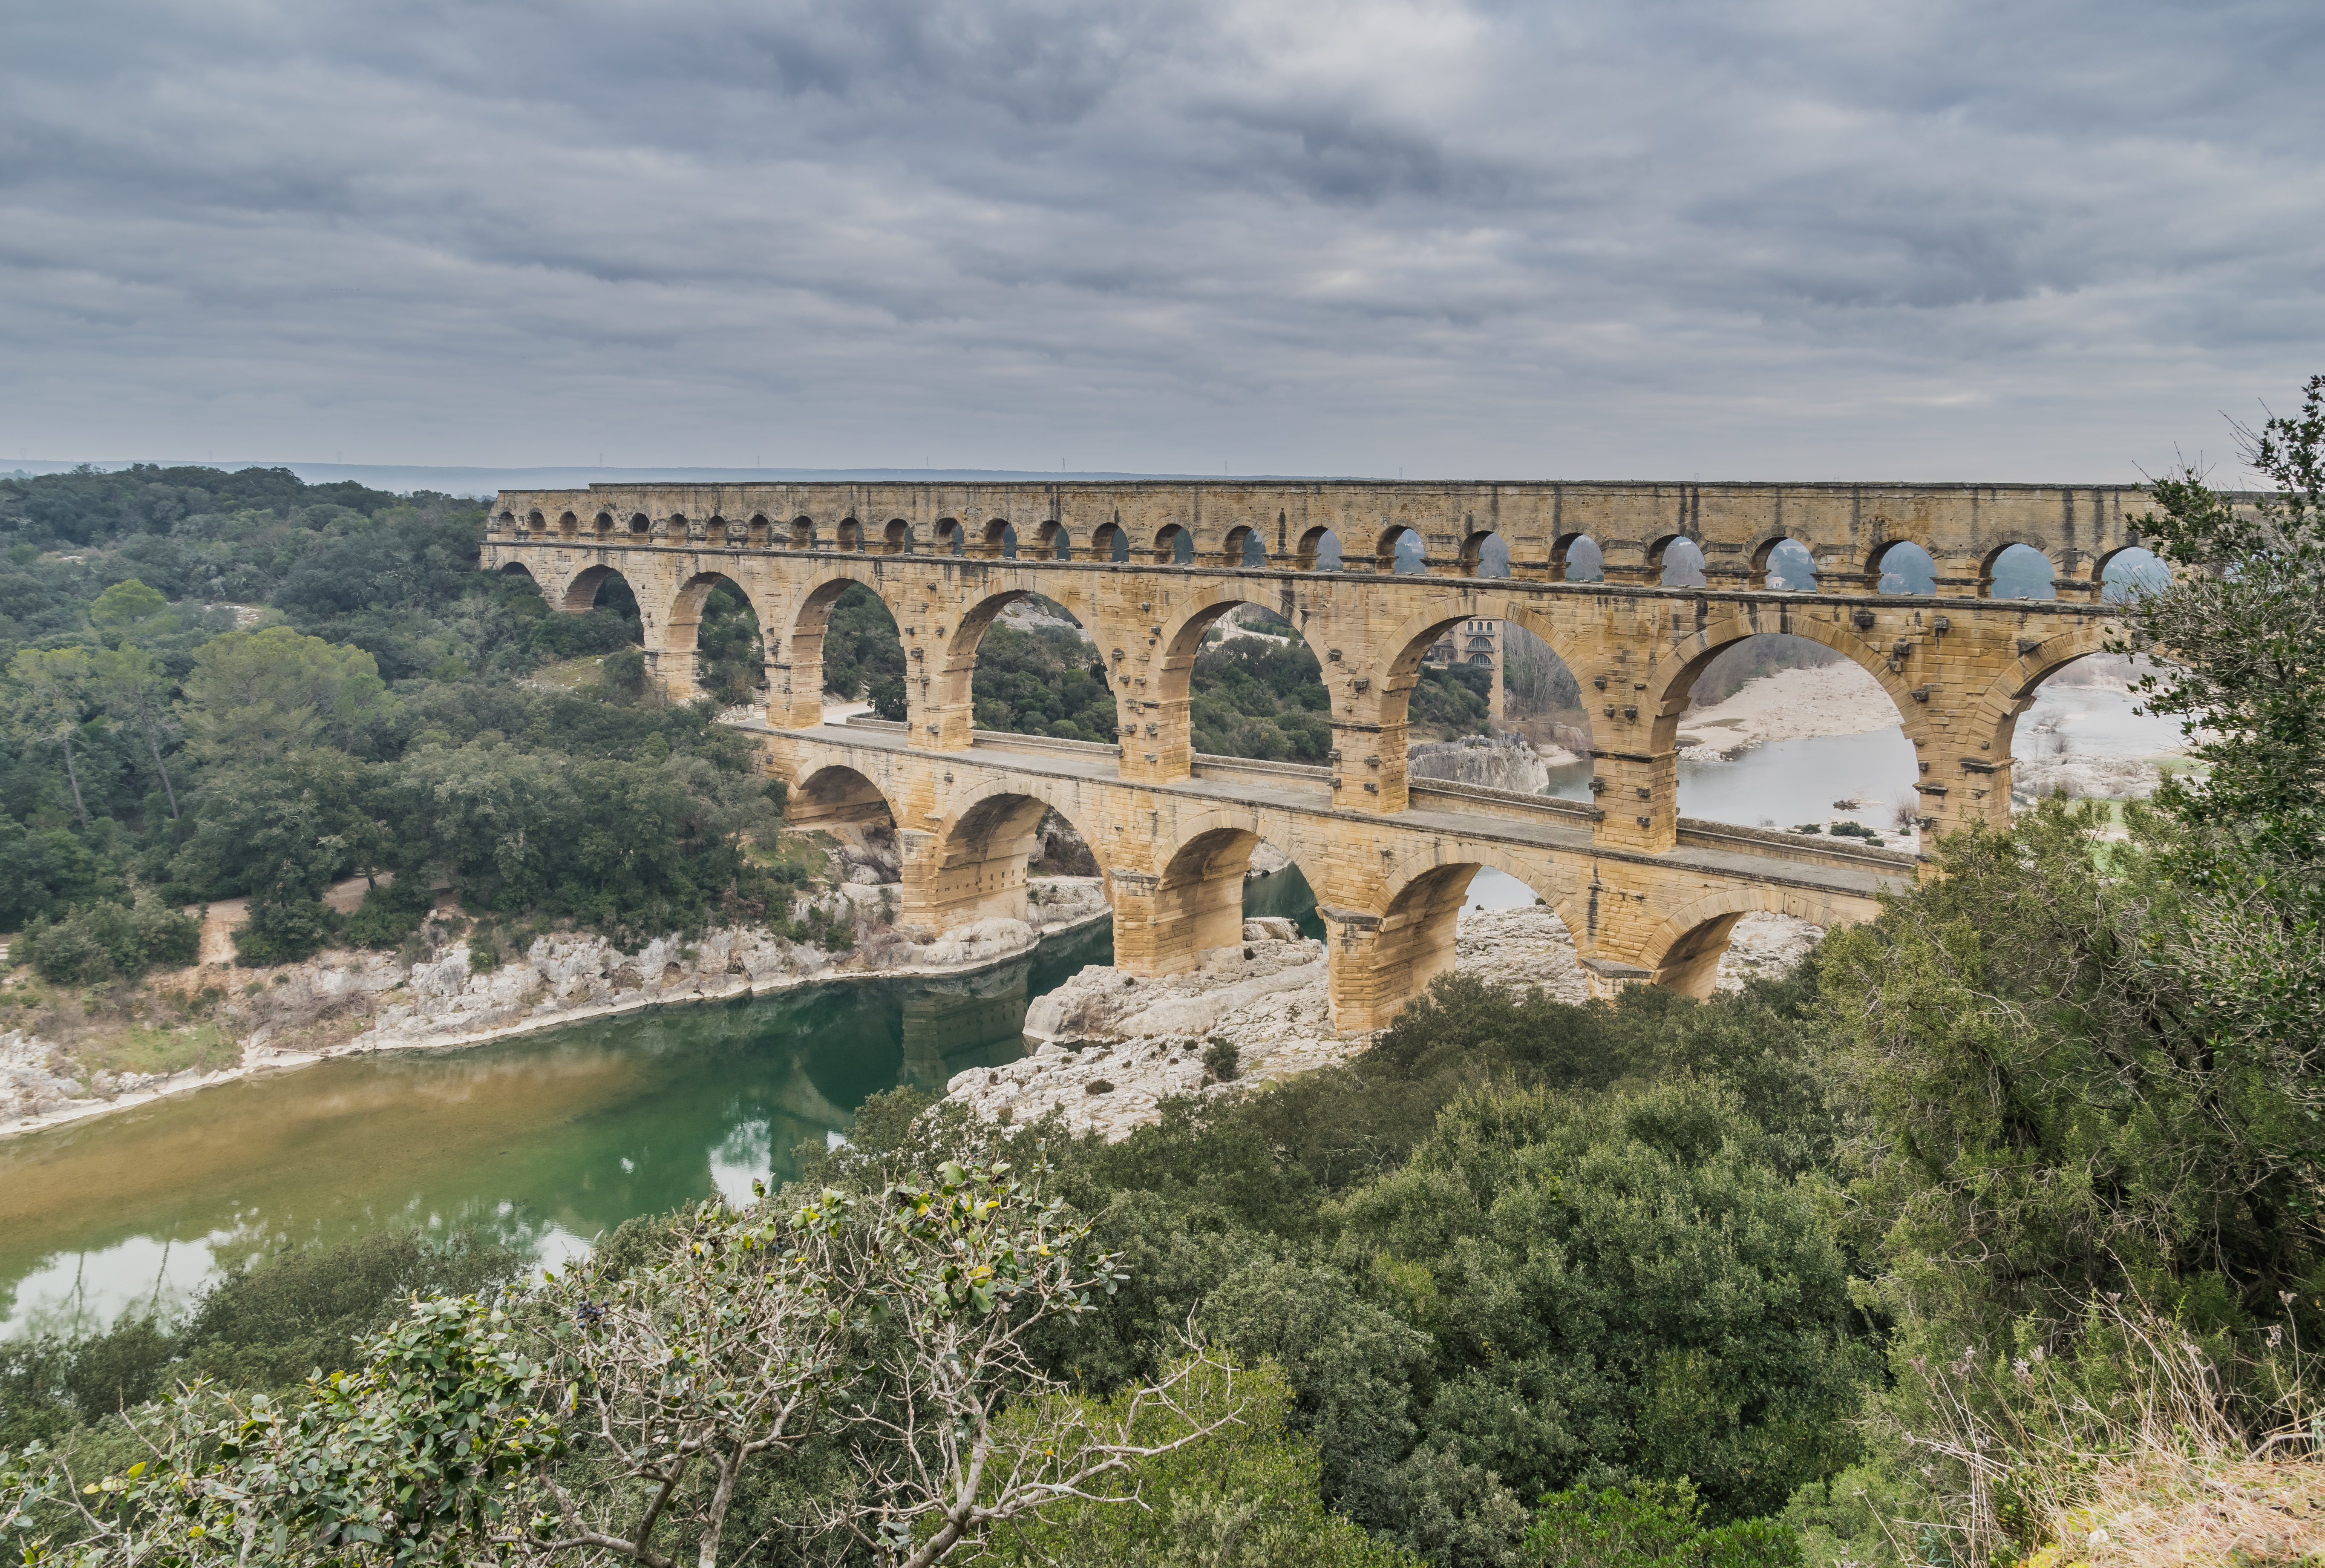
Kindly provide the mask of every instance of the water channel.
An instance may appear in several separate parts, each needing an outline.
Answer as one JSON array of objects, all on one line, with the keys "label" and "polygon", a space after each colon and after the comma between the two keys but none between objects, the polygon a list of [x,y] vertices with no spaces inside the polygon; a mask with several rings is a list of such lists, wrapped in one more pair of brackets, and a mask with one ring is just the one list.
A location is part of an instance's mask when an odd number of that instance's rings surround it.
[{"label": "water channel", "polygon": [[[1023,960],[966,976],[829,983],[732,1003],[699,1003],[580,1024],[465,1050],[369,1055],[263,1076],[0,1143],[0,1338],[44,1330],[87,1333],[134,1310],[171,1311],[218,1269],[265,1252],[394,1227],[480,1231],[554,1259],[624,1221],[792,1175],[800,1144],[841,1138],[866,1097],[903,1083],[939,1091],[951,1073],[1017,1056],[1025,1005],[1085,965],[1111,960],[1111,934],[1103,925],[1053,939]],[[1896,730],[1774,742],[1727,762],[1682,765],[1681,809],[1688,815],[1754,825],[1824,816],[1836,795],[1884,801],[1913,779],[1913,748]],[[2056,713],[2075,750],[2145,756],[2177,742],[2176,724],[2135,715],[2122,693],[2047,689],[2027,724]],[[1246,882],[1247,913],[1289,916],[1319,938],[1312,891],[1295,867]],[[1490,869],[1473,881],[1466,908],[1532,905],[1535,890]],[[1588,769],[1552,780],[1550,794],[1587,797]],[[1886,809],[1866,808],[1861,818],[1882,828]]]}]

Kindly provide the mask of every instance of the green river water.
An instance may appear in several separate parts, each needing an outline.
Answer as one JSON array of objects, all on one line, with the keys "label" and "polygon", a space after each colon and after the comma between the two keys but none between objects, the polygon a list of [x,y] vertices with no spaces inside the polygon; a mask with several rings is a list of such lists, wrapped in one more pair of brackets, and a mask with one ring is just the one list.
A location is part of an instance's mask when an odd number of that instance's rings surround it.
[{"label": "green river water", "polygon": [[[684,1003],[452,1051],[370,1054],[274,1073],[0,1143],[0,1333],[94,1332],[130,1311],[172,1311],[218,1270],[258,1254],[395,1227],[479,1231],[553,1259],[575,1252],[622,1221],[793,1175],[798,1146],[841,1139],[866,1097],[905,1083],[938,1094],[951,1074],[1018,1057],[1025,1005],[1086,965],[1111,961],[1111,930],[1103,924],[1051,939],[1025,958],[965,975],[828,983],[728,1002]],[[1294,914],[1317,936],[1307,884],[1294,869],[1246,884],[1250,912]]]}]

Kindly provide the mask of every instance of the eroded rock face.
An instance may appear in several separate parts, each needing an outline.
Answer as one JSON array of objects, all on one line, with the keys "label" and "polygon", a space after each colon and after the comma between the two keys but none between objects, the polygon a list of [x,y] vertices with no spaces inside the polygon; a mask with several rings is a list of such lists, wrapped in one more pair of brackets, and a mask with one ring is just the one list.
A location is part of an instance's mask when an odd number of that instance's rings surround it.
[{"label": "eroded rock face", "polygon": [[[1095,1130],[1113,1141],[1159,1118],[1159,1102],[1172,1095],[1227,1095],[1350,1059],[1371,1043],[1371,1035],[1340,1035],[1330,1028],[1323,945],[1301,938],[1292,920],[1247,919],[1242,945],[1210,950],[1194,973],[1158,978],[1134,977],[1110,966],[1088,967],[1030,1006],[1024,1027],[1034,1054],[1014,1064],[965,1071],[949,1079],[947,1094],[988,1120],[1023,1126],[1055,1111],[1075,1134]],[[1456,932],[1456,971],[1508,988],[1541,990],[1555,1000],[1578,1004],[1588,1000],[1588,981],[1563,921],[1546,906],[1462,914]],[[1738,990],[1749,977],[1788,970],[1823,933],[1817,927],[1781,915],[1752,915],[1739,922],[1717,983]],[[1221,1044],[1234,1047],[1238,1070],[1231,1081],[1206,1071],[1206,1054]]]},{"label": "eroded rock face", "polygon": [[1326,956],[1322,944],[1301,938],[1289,920],[1247,920],[1243,944],[1208,951],[1197,971],[1162,977],[1139,978],[1110,966],[1090,966],[1031,1004],[1023,1028],[1028,1038],[1037,1040],[1096,1041],[1145,1036],[1202,1034],[1230,1014],[1276,993],[1312,991],[1318,1009],[1325,1006]]},{"label": "eroded rock face", "polygon": [[1539,794],[1549,783],[1549,766],[1526,739],[1512,733],[1489,737],[1467,737],[1452,742],[1412,746],[1408,750],[1408,770],[1410,778],[1440,779],[1526,794]]},{"label": "eroded rock face", "polygon": [[[1138,979],[1108,966],[1088,967],[1029,1009],[1026,1031],[1062,1029],[1086,1044],[1075,1050],[1051,1039],[1021,1062],[955,1075],[947,1091],[988,1119],[1023,1125],[1058,1109],[1075,1131],[1096,1130],[1114,1141],[1157,1117],[1159,1102],[1171,1095],[1232,1093],[1346,1059],[1363,1048],[1369,1037],[1337,1035],[1329,1025],[1322,944],[1301,938],[1289,920],[1246,921],[1244,944],[1209,951],[1199,971],[1161,979]],[[1232,1081],[1217,1078],[1205,1068],[1205,1054],[1220,1044],[1234,1047],[1237,1069]]]},{"label": "eroded rock face", "polygon": [[0,1122],[40,1116],[97,1097],[91,1088],[69,1075],[69,1065],[58,1058],[50,1044],[21,1029],[0,1034]]}]

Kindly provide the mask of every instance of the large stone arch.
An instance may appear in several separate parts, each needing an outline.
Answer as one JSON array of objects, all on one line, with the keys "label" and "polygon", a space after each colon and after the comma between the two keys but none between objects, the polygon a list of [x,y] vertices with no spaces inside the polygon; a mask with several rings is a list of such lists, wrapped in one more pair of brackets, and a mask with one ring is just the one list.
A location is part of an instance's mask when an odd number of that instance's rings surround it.
[{"label": "large stone arch", "polygon": [[1745,915],[1758,912],[1790,914],[1813,919],[1826,913],[1821,909],[1805,909],[1817,901],[1795,890],[1767,883],[1731,886],[1690,902],[1664,919],[1634,957],[1636,964],[1649,971],[1653,982],[1700,1001],[1715,990],[1719,962],[1725,955],[1734,927]]},{"label": "large stone arch", "polygon": [[2051,675],[2076,660],[2104,651],[2110,626],[2103,622],[2061,628],[2046,640],[2021,640],[2019,658],[2007,666],[1976,697],[1967,713],[1967,743],[1977,748],[1978,760],[1990,761],[1993,781],[1982,815],[1999,826],[2007,823],[2015,721],[2033,705],[2038,687]]},{"label": "large stone arch", "polygon": [[795,828],[884,823],[893,829],[903,821],[894,803],[876,781],[856,768],[838,763],[828,763],[806,770],[792,782],[785,806],[785,824]]},{"label": "large stone arch", "polygon": [[1168,973],[1197,967],[1202,952],[1241,941],[1244,882],[1253,851],[1264,838],[1287,855],[1316,890],[1326,886],[1320,877],[1310,874],[1307,862],[1316,857],[1287,834],[1269,838],[1258,809],[1207,811],[1177,824],[1171,840],[1154,845],[1152,872],[1117,869],[1107,875],[1116,913],[1116,964],[1136,973]]},{"label": "large stone arch", "polygon": [[[1726,648],[1756,635],[1780,634],[1802,637],[1829,648],[1872,675],[1890,698],[1908,735],[1914,733],[1927,707],[1914,697],[1915,681],[1909,663],[1867,643],[1852,626],[1827,615],[1795,614],[1790,604],[1774,604],[1776,625],[1765,624],[1759,613],[1730,613],[1702,624],[1663,648],[1639,706],[1653,718],[1653,750],[1668,752],[1675,742],[1679,720],[1696,678],[1714,656]],[[1876,624],[1874,636],[1885,635]],[[1894,641],[1894,626],[1887,635]]]},{"label": "large stone arch", "polygon": [[918,870],[907,865],[908,881],[918,875],[912,902],[923,919],[941,930],[982,918],[1026,919],[1026,867],[1037,846],[1042,823],[1052,811],[1064,817],[1088,845],[1108,888],[1113,885],[1102,835],[1092,831],[1056,798],[1062,791],[1050,780],[1029,777],[988,782],[954,801],[921,852]]},{"label": "large stone arch", "polygon": [[593,607],[597,592],[607,578],[618,577],[628,586],[634,597],[638,597],[637,585],[629,575],[614,564],[600,562],[585,567],[571,576],[554,602],[555,608],[569,613],[585,613]]},{"label": "large stone arch", "polygon": [[1580,889],[1558,866],[1521,855],[1489,841],[1454,840],[1407,856],[1385,873],[1385,898],[1369,951],[1364,956],[1363,973],[1336,983],[1336,990],[1363,991],[1363,1006],[1371,1019],[1384,1023],[1426,989],[1431,979],[1454,968],[1459,912],[1476,872],[1488,868],[1504,872],[1531,890],[1561,918],[1580,954],[1588,955],[1593,940]]},{"label": "large stone arch", "polygon": [[763,661],[766,659],[769,629],[782,623],[744,575],[713,569],[694,571],[681,579],[671,595],[662,632],[660,669],[664,687],[673,697],[685,698],[699,694],[697,659],[699,622],[708,596],[721,582],[730,585],[745,598],[759,622]]},{"label": "large stone arch", "polygon": [[[770,721],[783,727],[812,727],[822,723],[824,641],[832,604],[851,586],[862,586],[880,598],[901,632],[905,623],[898,604],[886,593],[884,576],[868,562],[848,561],[823,566],[800,586],[787,618],[773,623],[783,627],[779,646],[767,634],[768,619],[762,613],[762,632],[771,662]],[[918,689],[907,679],[908,705],[918,706]]]},{"label": "large stone arch", "polygon": [[956,750],[972,744],[974,720],[974,678],[984,638],[1000,614],[1013,604],[1038,597],[1063,611],[1095,639],[1096,634],[1081,613],[1029,584],[1012,584],[988,593],[962,613],[959,621],[945,635],[942,656],[928,695],[926,715],[915,723],[922,732],[931,724],[938,727],[931,738],[940,749]]},{"label": "large stone arch", "polygon": [[[1201,588],[1162,622],[1144,665],[1147,686],[1143,691],[1116,678],[1116,696],[1125,771],[1135,756],[1147,765],[1139,773],[1164,779],[1190,777],[1192,762],[1190,706],[1191,671],[1211,626],[1237,606],[1249,604],[1281,614],[1283,603],[1269,604],[1255,591],[1259,585],[1231,582]],[[1294,623],[1292,632],[1324,665],[1326,653]],[[1112,649],[1103,652],[1111,660]]]}]

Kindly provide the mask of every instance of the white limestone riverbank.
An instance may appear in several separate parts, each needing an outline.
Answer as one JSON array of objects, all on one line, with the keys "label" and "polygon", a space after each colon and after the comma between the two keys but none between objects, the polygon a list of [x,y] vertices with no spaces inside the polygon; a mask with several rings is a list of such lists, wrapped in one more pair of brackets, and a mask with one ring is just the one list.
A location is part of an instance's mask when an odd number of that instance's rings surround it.
[{"label": "white limestone riverbank", "polygon": [[1041,879],[1035,921],[987,919],[938,937],[887,924],[880,886],[846,886],[824,900],[843,899],[857,918],[855,951],[838,955],[754,929],[714,928],[695,938],[660,937],[630,955],[594,934],[557,932],[535,937],[521,956],[483,972],[471,968],[471,946],[445,922],[431,921],[424,950],[409,962],[393,954],[332,951],[297,964],[258,969],[204,966],[157,981],[155,988],[191,994],[208,985],[229,990],[210,1016],[239,1043],[235,1065],[166,1075],[114,1075],[88,1071],[66,1048],[21,1030],[0,1036],[0,1139],[76,1121],[249,1076],[374,1051],[457,1049],[544,1029],[681,1003],[729,1000],[837,980],[955,975],[1024,956],[1044,940],[1109,918],[1098,878]]}]

